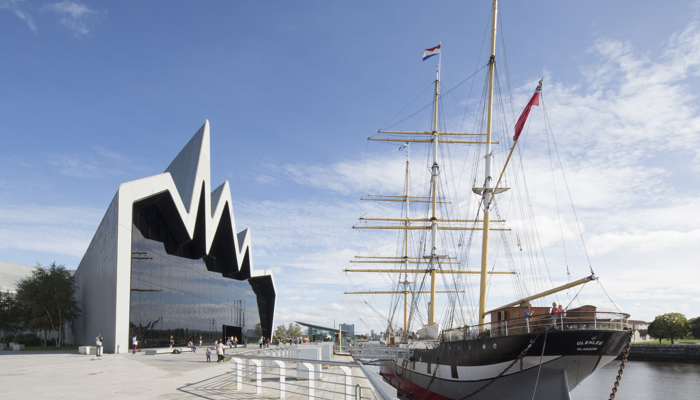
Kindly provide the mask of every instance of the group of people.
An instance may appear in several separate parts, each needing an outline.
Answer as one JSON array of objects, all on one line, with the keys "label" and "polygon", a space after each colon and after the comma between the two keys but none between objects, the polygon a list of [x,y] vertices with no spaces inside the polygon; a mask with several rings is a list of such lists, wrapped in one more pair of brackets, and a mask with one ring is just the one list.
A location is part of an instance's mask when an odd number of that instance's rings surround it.
[{"label": "group of people", "polygon": [[[219,340],[215,341],[215,349],[217,356],[217,362],[221,362],[225,359],[224,354],[224,345],[223,340]],[[207,347],[206,354],[207,362],[211,362],[211,349]]]},{"label": "group of people", "polygon": [[[552,322],[555,329],[558,325],[559,320],[563,318],[566,314],[565,310],[562,304],[558,304],[555,302],[552,303],[552,308],[550,312],[550,316],[552,317]],[[533,314],[531,310],[530,305],[527,305],[523,311],[522,315],[524,320],[530,318]],[[562,326],[563,328],[563,321]]]},{"label": "group of people", "polygon": [[227,338],[226,345],[231,349],[235,347],[237,348],[238,340],[239,339],[235,336],[230,336],[232,337]]}]

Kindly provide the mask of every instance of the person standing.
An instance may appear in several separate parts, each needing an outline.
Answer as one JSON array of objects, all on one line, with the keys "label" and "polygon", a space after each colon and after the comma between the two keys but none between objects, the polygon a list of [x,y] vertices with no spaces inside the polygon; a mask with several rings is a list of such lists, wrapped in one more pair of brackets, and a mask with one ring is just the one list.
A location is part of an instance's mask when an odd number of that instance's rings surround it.
[{"label": "person standing", "polygon": [[102,356],[103,344],[103,339],[100,333],[98,333],[95,340],[96,340],[96,355],[97,357],[101,357]]},{"label": "person standing", "polygon": [[174,344],[174,339],[172,335],[171,334],[169,341],[169,347],[171,350]]},{"label": "person standing", "polygon": [[260,349],[262,349],[263,345],[263,338],[262,335],[258,342],[259,344]]},{"label": "person standing", "polygon": [[207,362],[210,362],[211,360],[211,351],[207,346],[206,353]]},{"label": "person standing", "polygon": [[199,345],[201,348],[202,344],[202,336],[200,336],[199,339]]},{"label": "person standing", "polygon": [[131,354],[135,354],[136,352],[137,346],[138,340],[137,342],[137,337],[135,334],[132,339],[133,353]]}]

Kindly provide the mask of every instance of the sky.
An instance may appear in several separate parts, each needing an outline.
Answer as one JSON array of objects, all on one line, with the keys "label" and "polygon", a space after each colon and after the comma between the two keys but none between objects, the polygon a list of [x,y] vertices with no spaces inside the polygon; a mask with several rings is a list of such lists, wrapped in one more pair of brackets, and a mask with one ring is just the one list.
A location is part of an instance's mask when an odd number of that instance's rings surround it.
[{"label": "sky", "polygon": [[[342,294],[355,286],[384,284],[345,277],[350,259],[369,250],[366,237],[351,228],[368,209],[358,199],[373,191],[400,192],[404,155],[394,147],[369,145],[365,138],[396,121],[397,113],[407,116],[427,102],[410,102],[435,79],[435,62],[421,62],[422,50],[443,43],[441,81],[452,89],[486,63],[490,1],[300,2],[44,1],[0,0],[0,88],[1,137],[0,158],[0,260],[28,265],[57,263],[76,268],[120,183],[161,173],[206,119],[211,123],[212,187],[230,181],[237,229],[251,228],[254,269],[272,269],[279,294],[274,325],[298,321],[330,326],[350,322],[358,332],[383,329],[378,313],[389,313],[384,299],[368,309],[359,298]],[[567,241],[583,236],[590,263],[599,279],[588,300],[614,300],[614,306],[643,321],[668,312],[683,312],[688,318],[700,315],[700,227],[700,6],[698,1],[600,1],[574,2],[502,0],[498,41],[499,84],[510,87],[515,109],[522,108],[540,78],[545,77],[543,96],[579,223],[565,222]],[[544,248],[560,241],[554,197],[566,196],[562,191],[549,199],[544,191],[533,203]],[[522,146],[524,163],[543,170],[536,162],[546,149],[533,134]],[[446,123],[455,122],[475,82],[447,96],[456,104]],[[587,275],[589,267],[575,247],[570,247],[573,279]],[[506,284],[493,284],[488,304],[495,307],[508,299]],[[426,125],[425,112],[408,121]],[[509,110],[504,127],[518,118]],[[552,268],[562,257],[554,250]],[[567,278],[554,272],[553,283]]]}]

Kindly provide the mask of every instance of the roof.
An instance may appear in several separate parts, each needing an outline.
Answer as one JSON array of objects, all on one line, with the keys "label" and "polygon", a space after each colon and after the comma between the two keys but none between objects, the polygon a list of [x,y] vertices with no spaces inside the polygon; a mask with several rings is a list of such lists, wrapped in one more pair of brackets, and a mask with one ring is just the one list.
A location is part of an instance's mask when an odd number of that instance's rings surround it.
[{"label": "roof", "polygon": [[35,268],[34,266],[28,266],[4,261],[0,261],[0,288],[3,290],[16,291],[16,284],[20,279],[25,278],[31,275]]},{"label": "roof", "polygon": [[[308,323],[300,322],[301,321],[294,321],[300,325],[308,327],[312,327],[312,328],[325,330],[333,332],[339,332],[340,330],[338,329],[320,326]],[[349,331],[344,330],[341,332],[349,334]]]}]

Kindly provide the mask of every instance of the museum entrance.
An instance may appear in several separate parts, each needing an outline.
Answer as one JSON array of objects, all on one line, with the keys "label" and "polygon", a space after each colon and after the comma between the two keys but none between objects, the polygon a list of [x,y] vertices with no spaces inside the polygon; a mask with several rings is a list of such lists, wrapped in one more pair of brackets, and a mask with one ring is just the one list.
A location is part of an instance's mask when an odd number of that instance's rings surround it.
[{"label": "museum entrance", "polygon": [[242,332],[242,327],[226,325],[222,325],[222,331],[224,343],[225,344],[227,339],[233,337],[238,338],[238,344],[240,345],[244,343]]}]

